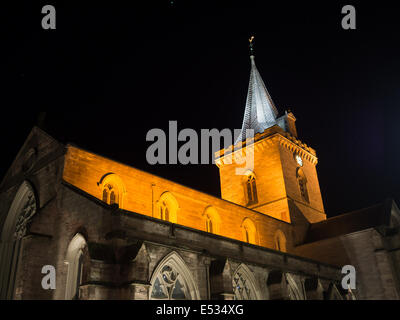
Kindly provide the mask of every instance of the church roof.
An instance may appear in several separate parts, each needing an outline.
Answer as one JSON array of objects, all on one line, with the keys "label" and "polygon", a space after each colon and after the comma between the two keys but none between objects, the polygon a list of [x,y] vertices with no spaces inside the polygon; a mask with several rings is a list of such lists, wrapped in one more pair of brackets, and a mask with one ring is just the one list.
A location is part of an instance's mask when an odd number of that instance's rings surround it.
[{"label": "church roof", "polygon": [[308,243],[322,240],[356,232],[371,228],[377,228],[381,226],[389,226],[390,222],[390,217],[393,211],[398,211],[397,207],[395,203],[392,199],[388,199],[383,202],[370,207],[365,208],[331,218],[311,225],[306,238],[305,243]]},{"label": "church roof", "polygon": [[249,86],[243,122],[241,132],[236,141],[235,144],[246,139],[246,129],[253,129],[255,134],[264,132],[264,130],[278,124],[277,121],[278,112],[258,71],[255,62],[254,54],[250,56],[251,62],[251,69]]}]

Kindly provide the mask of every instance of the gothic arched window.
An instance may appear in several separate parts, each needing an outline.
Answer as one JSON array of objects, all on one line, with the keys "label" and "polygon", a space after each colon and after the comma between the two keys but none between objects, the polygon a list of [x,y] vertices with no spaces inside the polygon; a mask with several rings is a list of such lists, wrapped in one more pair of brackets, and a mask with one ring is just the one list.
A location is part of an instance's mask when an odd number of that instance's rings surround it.
[{"label": "gothic arched window", "polygon": [[196,300],[200,298],[198,290],[194,280],[189,270],[183,260],[177,253],[173,252],[164,259],[155,270],[151,282],[152,285],[150,289],[150,299],[155,300]]},{"label": "gothic arched window", "polygon": [[158,214],[157,218],[173,223],[177,223],[177,214],[179,209],[179,205],[175,197],[170,192],[166,192],[161,195],[161,196],[157,203],[159,213]]},{"label": "gothic arched window", "polygon": [[103,201],[110,205],[117,204],[117,205],[119,204],[118,199],[118,190],[111,184],[107,184],[104,186],[103,195]]},{"label": "gothic arched window", "polygon": [[260,299],[260,294],[258,289],[257,291],[257,287],[255,279],[252,273],[248,267],[242,264],[238,268],[235,273],[232,281],[234,294],[235,296],[235,300],[256,300]]},{"label": "gothic arched window", "polygon": [[2,228],[0,238],[0,300],[14,299],[16,273],[18,269],[18,264],[21,245],[21,241],[27,233],[29,225],[37,211],[37,203],[34,190],[30,182],[24,181],[19,188],[9,209]]},{"label": "gothic arched window", "polygon": [[253,173],[249,173],[246,177],[245,183],[245,187],[247,204],[248,205],[256,204],[258,201],[257,188],[256,183],[256,179],[254,174]]},{"label": "gothic arched window", "polygon": [[77,234],[71,241],[69,245],[67,250],[66,261],[65,261],[68,266],[67,280],[66,285],[66,293],[65,300],[74,300],[79,299],[79,289],[82,283],[83,260],[84,256],[84,251],[87,245],[85,238],[81,234]]},{"label": "gothic arched window", "polygon": [[180,275],[171,267],[167,265],[162,269],[160,273],[155,280],[152,292],[151,298],[158,300],[188,300],[185,286],[184,281]]},{"label": "gothic arched window", "polygon": [[208,207],[207,207],[203,215],[205,219],[205,227],[206,231],[210,233],[219,234],[220,224],[220,219],[219,215],[217,211],[214,207],[210,206]]},{"label": "gothic arched window", "polygon": [[110,205],[118,205],[119,208],[123,208],[123,202],[126,191],[124,184],[117,174],[109,173],[102,178],[98,184],[101,188],[101,193],[100,198],[104,202]]},{"label": "gothic arched window", "polygon": [[247,218],[243,221],[242,226],[243,238],[243,242],[244,241],[251,244],[256,244],[256,228],[254,223],[251,219]]}]

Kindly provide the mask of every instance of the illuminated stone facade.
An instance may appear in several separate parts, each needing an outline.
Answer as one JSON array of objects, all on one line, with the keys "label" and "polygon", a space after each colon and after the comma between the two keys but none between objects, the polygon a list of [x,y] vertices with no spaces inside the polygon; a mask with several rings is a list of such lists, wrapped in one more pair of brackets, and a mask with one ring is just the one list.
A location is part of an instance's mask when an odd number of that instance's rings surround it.
[{"label": "illuminated stone facade", "polygon": [[[380,205],[326,220],[316,169],[317,161],[316,152],[298,139],[294,115],[290,112],[277,119],[277,112],[265,108],[273,105],[268,94],[252,59],[252,73],[248,96],[257,95],[257,99],[248,98],[243,129],[251,125],[256,131],[255,138],[244,141],[239,139],[234,148],[235,159],[240,158],[241,150],[254,153],[254,167],[244,175],[236,175],[237,161],[230,164],[227,160],[232,149],[216,152],[216,163],[220,170],[222,199],[192,189],[106,158],[72,145],[63,145],[37,127],[33,129],[0,186],[0,228],[1,232],[0,255],[0,299],[7,299],[233,299],[342,299],[359,298],[398,299],[399,285],[399,211],[395,203],[388,201]],[[353,264],[357,271],[357,289],[351,293],[341,287],[341,266]],[[42,267],[50,264],[56,268],[56,290],[42,289]],[[256,115],[267,110],[269,120],[255,126]]]}]

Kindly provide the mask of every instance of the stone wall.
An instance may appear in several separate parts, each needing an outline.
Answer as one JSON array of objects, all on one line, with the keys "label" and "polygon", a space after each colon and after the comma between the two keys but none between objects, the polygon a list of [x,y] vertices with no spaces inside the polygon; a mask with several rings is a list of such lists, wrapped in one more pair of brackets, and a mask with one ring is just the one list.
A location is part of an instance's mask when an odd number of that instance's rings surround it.
[{"label": "stone wall", "polygon": [[220,219],[219,230],[219,235],[242,241],[244,240],[242,225],[244,219],[250,218],[256,226],[256,244],[266,247],[275,248],[274,237],[278,229],[285,233],[287,240],[287,251],[292,251],[292,228],[290,224],[230,202],[226,201],[144,172],[118,163],[74,147],[69,146],[66,158],[63,179],[70,184],[101,200],[103,189],[98,185],[103,176],[111,172],[119,176],[124,184],[127,191],[124,197],[122,209],[138,213],[150,217],[158,217],[157,202],[166,191],[172,193],[179,205],[177,216],[177,224],[204,231],[206,227],[204,213],[208,206],[213,206],[217,211]]},{"label": "stone wall", "polygon": [[[239,265],[245,264],[254,275],[261,299],[269,299],[268,277],[273,270],[292,275],[304,297],[304,284],[307,278],[317,277],[328,283],[338,283],[341,275],[338,268],[234,240],[166,222],[110,207],[70,186],[63,185],[57,197],[57,206],[51,214],[57,214],[53,237],[33,241],[26,239],[32,245],[25,247],[24,256],[37,258],[23,259],[21,270],[26,270],[18,273],[18,278],[24,278],[24,286],[19,294],[21,299],[51,298],[40,288],[40,269],[43,264],[54,264],[57,269],[57,288],[54,292],[52,298],[57,299],[64,299],[67,273],[65,258],[69,243],[77,232],[84,235],[88,243],[84,267],[84,275],[81,290],[81,299],[148,299],[153,272],[163,258],[174,251],[182,258],[196,283],[201,299],[228,297],[232,299],[232,276]],[[228,274],[225,275],[225,292],[221,292],[209,279],[219,278],[219,273],[210,267],[214,262],[221,260],[230,265]],[[286,285],[283,280],[281,298],[288,298]],[[36,228],[36,220],[31,227]],[[24,273],[29,269],[29,276]]]}]

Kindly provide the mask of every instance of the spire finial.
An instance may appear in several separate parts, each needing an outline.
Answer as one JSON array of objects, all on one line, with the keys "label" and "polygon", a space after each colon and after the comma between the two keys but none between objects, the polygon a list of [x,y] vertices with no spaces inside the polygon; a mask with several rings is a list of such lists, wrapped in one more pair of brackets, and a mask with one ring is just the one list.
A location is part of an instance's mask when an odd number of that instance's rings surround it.
[{"label": "spire finial", "polygon": [[251,38],[249,40],[250,56],[254,56],[254,36],[251,36]]}]

